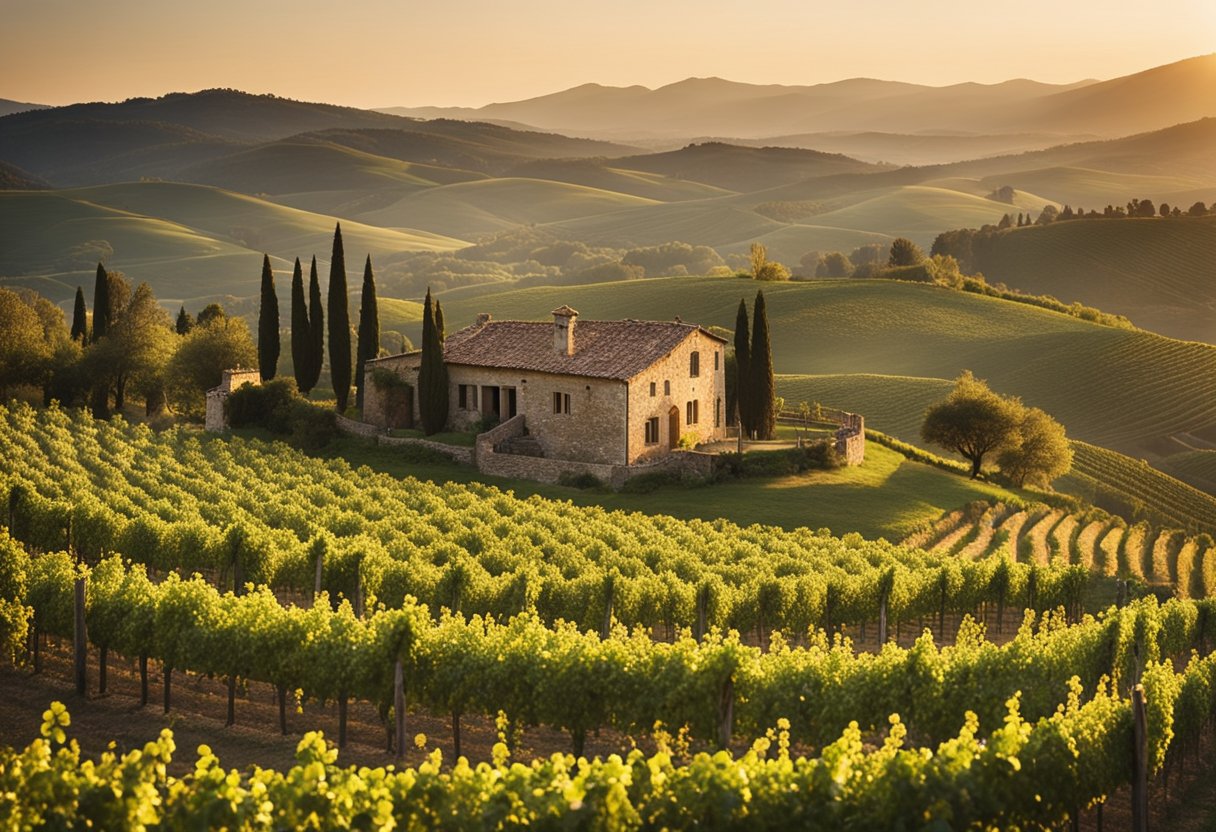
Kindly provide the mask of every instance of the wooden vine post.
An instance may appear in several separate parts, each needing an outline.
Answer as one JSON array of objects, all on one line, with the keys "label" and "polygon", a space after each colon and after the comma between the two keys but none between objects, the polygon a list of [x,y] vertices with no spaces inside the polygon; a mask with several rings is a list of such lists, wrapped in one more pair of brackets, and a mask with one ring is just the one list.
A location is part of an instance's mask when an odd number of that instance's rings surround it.
[{"label": "wooden vine post", "polygon": [[725,681],[721,689],[718,706],[718,741],[720,749],[728,749],[733,731],[733,714],[734,696],[733,673]]},{"label": "wooden vine post", "polygon": [[884,589],[880,597],[879,602],[878,637],[879,648],[888,641],[888,592]]},{"label": "wooden vine post", "polygon": [[74,678],[76,690],[78,695],[84,696],[87,691],[87,649],[88,641],[85,615],[86,581],[85,577],[76,577],[74,588]]},{"label": "wooden vine post", "polygon": [[1131,697],[1133,716],[1132,786],[1132,832],[1148,832],[1148,759],[1146,704],[1144,685],[1137,684],[1133,687]]},{"label": "wooden vine post", "polygon": [[395,729],[395,740],[396,756],[398,760],[404,759],[406,743],[405,692],[404,687],[404,673],[402,660],[399,656],[395,661],[394,672],[394,707]]},{"label": "wooden vine post", "polygon": [[694,633],[694,637],[698,642],[703,639],[707,631],[708,606],[709,602],[709,586],[703,585],[698,588],[696,596],[696,619]]}]

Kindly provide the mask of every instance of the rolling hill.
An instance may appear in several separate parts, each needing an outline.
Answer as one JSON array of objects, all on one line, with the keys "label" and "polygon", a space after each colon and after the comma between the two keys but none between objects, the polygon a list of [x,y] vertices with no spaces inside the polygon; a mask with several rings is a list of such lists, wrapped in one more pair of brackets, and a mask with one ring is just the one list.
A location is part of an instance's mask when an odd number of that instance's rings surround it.
[{"label": "rolling hill", "polygon": [[733,191],[755,191],[807,178],[844,173],[866,173],[884,169],[846,156],[796,148],[767,147],[753,148],[717,143],[706,143],[686,147],[679,150],[617,159],[614,164],[622,168],[661,174],[678,179],[690,180]]},{"label": "rolling hill", "polygon": [[41,109],[45,109],[47,105],[36,104],[5,99],[0,99],[0,117],[30,110]]},{"label": "rolling hill", "polygon": [[[69,300],[76,286],[89,280],[99,258],[136,280],[146,280],[163,302],[253,293],[261,252],[270,253],[276,269],[288,269],[295,255],[305,259],[315,252],[321,261],[327,261],[336,219],[205,186],[150,182],[95,187],[70,191],[0,192],[0,274],[4,283],[34,286],[57,302]],[[406,250],[450,250],[466,244],[462,241],[420,231],[393,230],[343,221],[343,237],[352,262],[367,252],[377,259]]]},{"label": "rolling hill", "polygon": [[991,281],[1000,281],[1027,292],[1053,295],[1067,302],[1077,301],[1127,316],[1140,326],[1178,338],[1216,343],[1216,216],[1069,221],[1010,230],[995,235],[974,256],[974,266]]},{"label": "rolling hill", "polygon": [[[777,373],[803,375],[874,374],[948,380],[969,368],[1001,392],[1021,396],[1027,403],[1045,409],[1065,424],[1071,436],[1137,457],[1157,458],[1175,451],[1169,436],[1182,433],[1204,434],[1216,431],[1216,413],[1209,404],[1216,393],[1216,347],[1172,340],[1152,333],[1109,328],[1022,304],[919,285],[870,280],[765,284],[775,367]],[[497,293],[457,294],[443,302],[450,331],[486,310],[501,318],[543,319],[548,310],[567,302],[589,319],[680,317],[706,324],[733,327],[738,299],[753,296],[758,285],[732,278],[670,278],[584,286],[534,288]],[[919,382],[920,398],[908,408],[920,415],[928,391]],[[880,421],[875,427],[901,430],[899,424]]]},{"label": "rolling hill", "polygon": [[328,142],[288,139],[257,146],[185,168],[179,173],[182,180],[250,193],[264,193],[274,195],[304,192],[339,190],[367,191],[391,188],[402,192],[480,178],[484,175],[453,168],[407,162],[368,153]]},{"label": "rolling hill", "polygon": [[527,224],[543,224],[574,217],[591,216],[657,204],[655,200],[548,180],[505,178],[460,183],[409,194],[389,206],[360,215],[359,220],[379,226],[422,228],[445,234],[469,238]]}]

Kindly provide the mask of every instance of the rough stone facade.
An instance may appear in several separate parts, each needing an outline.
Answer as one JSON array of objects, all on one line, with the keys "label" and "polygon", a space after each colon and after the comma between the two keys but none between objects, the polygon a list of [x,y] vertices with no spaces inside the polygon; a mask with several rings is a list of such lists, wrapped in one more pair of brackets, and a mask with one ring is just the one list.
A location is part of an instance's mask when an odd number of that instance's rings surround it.
[{"label": "rough stone facade", "polygon": [[[704,332],[698,331],[689,336],[669,355],[629,381],[629,412],[628,464],[652,460],[668,454],[686,434],[698,444],[726,439],[725,398],[725,344]],[[646,424],[648,419],[657,419],[658,431],[656,441],[648,442]],[[698,375],[692,376],[692,355],[698,354]],[[689,424],[690,403],[694,403],[693,412],[695,423]]]},{"label": "rough stone facade", "polygon": [[865,449],[865,438],[864,419],[861,415],[845,412],[839,412],[841,427],[835,432],[835,449],[847,466],[856,466],[864,463]]},{"label": "rough stone facade", "polygon": [[212,432],[221,432],[228,429],[228,422],[224,408],[224,403],[231,392],[247,384],[261,385],[261,378],[259,370],[237,369],[223,370],[222,383],[206,393],[206,403],[205,430]]}]

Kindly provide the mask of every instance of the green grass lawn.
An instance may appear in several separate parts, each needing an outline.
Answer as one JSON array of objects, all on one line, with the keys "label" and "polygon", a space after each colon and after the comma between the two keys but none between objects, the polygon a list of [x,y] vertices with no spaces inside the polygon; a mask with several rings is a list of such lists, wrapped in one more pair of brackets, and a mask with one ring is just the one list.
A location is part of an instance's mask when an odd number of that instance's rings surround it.
[{"label": "green grass lawn", "polygon": [[721,517],[743,525],[758,523],[790,529],[798,527],[827,528],[839,535],[855,531],[868,538],[901,539],[920,525],[966,503],[981,499],[1018,499],[1015,492],[910,461],[896,452],[869,442],[865,465],[771,479],[744,479],[697,487],[667,486],[646,494],[594,492],[517,480],[481,476],[470,467],[438,462],[415,462],[391,448],[378,447],[345,438],[322,453],[326,456],[341,456],[354,465],[363,465],[401,477],[412,476],[437,482],[484,482],[526,496],[534,494],[584,505],[710,520]]}]

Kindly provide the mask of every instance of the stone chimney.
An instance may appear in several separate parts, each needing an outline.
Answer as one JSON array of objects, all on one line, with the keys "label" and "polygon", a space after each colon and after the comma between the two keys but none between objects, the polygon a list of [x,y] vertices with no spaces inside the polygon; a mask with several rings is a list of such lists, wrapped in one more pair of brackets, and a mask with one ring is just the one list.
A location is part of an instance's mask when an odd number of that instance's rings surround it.
[{"label": "stone chimney", "polygon": [[476,326],[483,326],[489,322],[492,317],[490,313],[483,312],[478,314],[476,318]]},{"label": "stone chimney", "polygon": [[579,313],[566,304],[550,313],[554,315],[554,347],[556,352],[562,355],[572,356],[575,351],[574,333],[575,321]]}]

